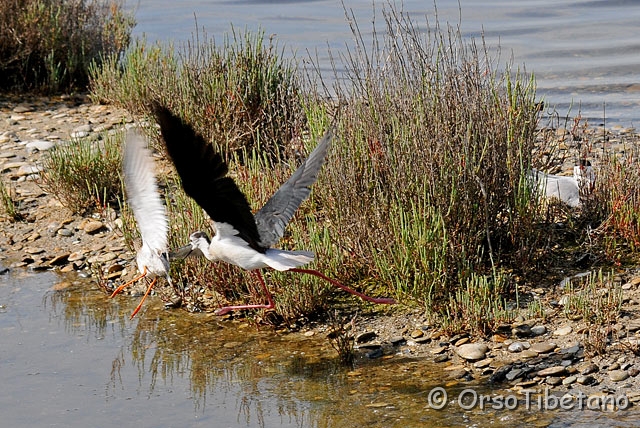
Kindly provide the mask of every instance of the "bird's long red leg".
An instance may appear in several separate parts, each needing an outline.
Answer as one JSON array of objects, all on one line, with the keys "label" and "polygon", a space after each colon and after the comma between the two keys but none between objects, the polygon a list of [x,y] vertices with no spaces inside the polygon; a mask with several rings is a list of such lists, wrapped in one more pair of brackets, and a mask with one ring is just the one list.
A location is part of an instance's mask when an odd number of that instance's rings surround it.
[{"label": "bird's long red leg", "polygon": [[311,269],[293,268],[288,271],[310,274],[321,278],[329,282],[333,285],[340,288],[345,291],[352,294],[357,296],[367,301],[378,304],[394,304],[397,302],[392,298],[377,298],[371,297],[350,288],[342,284],[336,280],[330,278],[318,271]]},{"label": "bird's long red leg", "polygon": [[110,297],[111,298],[112,298],[121,292],[123,289],[139,280],[146,276],[147,272],[147,268],[145,265],[143,272],[138,276],[124,284],[115,289]]},{"label": "bird's long red leg", "polygon": [[157,277],[151,281],[151,282],[147,290],[140,301],[138,305],[131,315],[130,318],[131,319],[136,315],[141,308],[143,303],[147,297],[156,281],[157,281]]},{"label": "bird's long red leg", "polygon": [[267,298],[268,304],[241,305],[232,306],[228,306],[217,309],[215,312],[216,315],[224,315],[231,311],[235,310],[248,309],[272,309],[275,307],[275,303],[271,294],[269,291],[259,270],[254,270],[255,275],[256,275]]}]

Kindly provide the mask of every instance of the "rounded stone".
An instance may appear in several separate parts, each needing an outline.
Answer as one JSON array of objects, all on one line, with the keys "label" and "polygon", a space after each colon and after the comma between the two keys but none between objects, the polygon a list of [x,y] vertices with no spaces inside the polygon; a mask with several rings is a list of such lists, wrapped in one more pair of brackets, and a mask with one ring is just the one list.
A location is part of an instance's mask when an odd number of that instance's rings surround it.
[{"label": "rounded stone", "polygon": [[555,343],[551,342],[539,342],[541,343],[536,343],[531,346],[532,350],[538,353],[542,353],[542,354],[550,352],[554,350],[557,346]]},{"label": "rounded stone", "polygon": [[373,331],[367,331],[357,335],[355,339],[356,343],[365,343],[370,341],[377,337],[377,334]]},{"label": "rounded stone", "polygon": [[596,380],[594,376],[590,375],[582,376],[583,375],[579,376],[578,376],[576,380],[577,383],[583,385],[590,385],[596,382]]},{"label": "rounded stone", "polygon": [[473,344],[464,344],[456,348],[455,347],[455,352],[462,358],[468,360],[472,360],[472,361],[484,359],[489,349],[487,345],[482,343],[475,343]]},{"label": "rounded stone", "polygon": [[547,330],[545,326],[543,325],[538,325],[531,328],[531,334],[535,336],[539,336],[545,334]]},{"label": "rounded stone", "polygon": [[557,336],[565,336],[569,334],[573,331],[571,326],[569,325],[564,325],[554,331],[554,335]]},{"label": "rounded stone", "polygon": [[613,370],[609,372],[609,376],[612,381],[614,382],[618,382],[626,380],[629,376],[630,375],[626,372],[628,371],[620,370]]},{"label": "rounded stone", "polygon": [[557,376],[565,373],[566,369],[565,367],[560,365],[561,366],[554,366],[543,369],[539,371],[538,371],[537,375],[542,377],[553,376]]},{"label": "rounded stone", "polygon": [[86,223],[83,229],[86,233],[91,234],[97,233],[99,231],[104,227],[103,223],[97,220],[91,220],[87,222]]},{"label": "rounded stone", "polygon": [[523,343],[521,342],[513,342],[507,348],[509,352],[516,353],[521,352],[526,349]]}]

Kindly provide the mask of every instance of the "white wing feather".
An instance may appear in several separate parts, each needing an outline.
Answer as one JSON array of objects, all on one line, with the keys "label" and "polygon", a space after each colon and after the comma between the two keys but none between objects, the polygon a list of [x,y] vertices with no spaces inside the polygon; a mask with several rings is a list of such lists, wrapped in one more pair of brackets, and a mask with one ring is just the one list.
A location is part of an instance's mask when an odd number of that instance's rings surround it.
[{"label": "white wing feather", "polygon": [[168,225],[165,209],[158,191],[154,173],[153,160],[150,152],[146,147],[145,140],[137,131],[129,130],[125,140],[125,147],[123,159],[123,169],[128,203],[133,211],[143,242],[157,254],[167,251],[168,243],[167,239]]}]

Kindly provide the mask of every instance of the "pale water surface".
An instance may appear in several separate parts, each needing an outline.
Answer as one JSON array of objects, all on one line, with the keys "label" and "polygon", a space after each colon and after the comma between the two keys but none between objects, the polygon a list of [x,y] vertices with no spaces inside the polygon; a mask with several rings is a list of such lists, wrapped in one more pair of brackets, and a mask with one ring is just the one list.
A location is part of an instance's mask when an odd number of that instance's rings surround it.
[{"label": "pale water surface", "polygon": [[[511,1],[437,0],[436,4],[439,23],[459,24],[465,37],[480,40],[482,33],[490,47],[501,49],[501,63],[505,63],[513,54],[514,63],[534,72],[537,79],[539,96],[563,114],[575,115],[579,112],[593,124],[602,123],[605,116],[608,124],[636,125],[640,116],[640,0],[591,0],[573,1],[561,0]],[[331,49],[333,53],[345,52],[345,45],[354,46],[341,0],[139,0],[128,5],[136,10],[138,24],[134,32],[137,37],[145,34],[148,40],[183,42],[191,39],[197,17],[198,26],[221,42],[232,26],[238,29],[263,29],[267,35],[273,34],[285,51],[301,60],[307,58],[309,53],[320,58],[323,69],[329,69],[327,50]],[[380,8],[384,2],[376,1],[377,11],[374,19],[372,1],[344,0],[345,7],[356,16],[362,33],[369,38],[374,20],[383,29]],[[435,22],[434,1],[405,0],[396,4],[413,18],[414,22],[424,27],[428,21]]]},{"label": "pale water surface", "polygon": [[[124,296],[111,300],[90,281],[78,282],[56,292],[52,287],[63,279],[53,272],[30,274],[19,268],[0,276],[0,415],[3,427],[105,427],[128,426],[151,427],[455,427],[572,426],[637,427],[640,414],[635,408],[619,412],[579,411],[539,411],[534,404],[529,410],[521,400],[515,410],[463,409],[454,401],[464,389],[472,389],[477,395],[511,394],[474,381],[452,382],[443,364],[435,364],[427,359],[411,358],[403,351],[374,360],[360,358],[353,367],[341,367],[336,360],[336,355],[323,336],[306,337],[300,333],[282,334],[266,328],[260,331],[243,322],[221,322],[211,315],[189,314],[182,310],[165,310],[158,298],[151,297],[136,319],[129,321],[129,315],[138,300]],[[429,407],[429,392],[435,387],[443,387],[449,395],[448,404],[440,411]]]}]

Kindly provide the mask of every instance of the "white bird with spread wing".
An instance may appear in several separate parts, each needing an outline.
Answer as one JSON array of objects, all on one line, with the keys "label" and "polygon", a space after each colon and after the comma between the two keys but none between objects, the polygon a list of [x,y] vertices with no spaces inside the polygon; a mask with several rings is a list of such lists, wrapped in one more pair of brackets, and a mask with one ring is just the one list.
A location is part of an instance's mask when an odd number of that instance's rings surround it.
[{"label": "white bird with spread wing", "polygon": [[314,253],[307,251],[288,251],[271,247],[283,237],[285,228],[302,202],[307,198],[323,164],[332,138],[332,131],[327,132],[312,153],[254,216],[246,198],[232,178],[226,175],[228,167],[221,155],[186,123],[163,106],[154,105],[153,109],[169,154],[181,179],[185,193],[194,199],[209,216],[215,229],[215,235],[210,239],[203,231],[194,232],[190,237],[191,243],[176,252],[178,258],[191,254],[201,255],[212,261],[221,260],[255,273],[267,299],[268,304],[239,305],[220,308],[216,313],[220,315],[237,309],[273,308],[275,304],[259,270],[264,268],[310,274],[319,277],[348,292],[370,302],[381,304],[392,304],[396,301],[391,298],[374,298],[352,289],[313,269],[300,269],[314,259]]},{"label": "white bird with spread wing", "polygon": [[143,278],[151,280],[146,292],[131,316],[132,319],[137,313],[159,277],[165,277],[169,284],[172,285],[169,273],[168,242],[168,222],[165,209],[158,191],[153,168],[153,161],[151,153],[146,147],[145,139],[136,131],[130,130],[126,135],[123,158],[123,170],[128,204],[132,209],[142,240],[142,247],[137,251],[136,262],[140,274],[130,281],[120,286],[111,294],[112,298],[128,286]]}]

